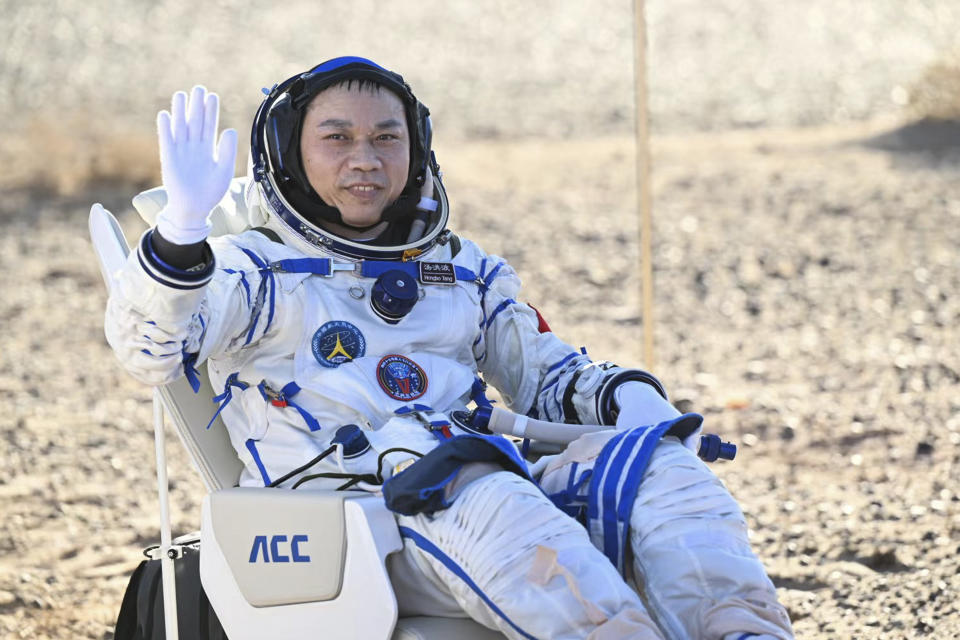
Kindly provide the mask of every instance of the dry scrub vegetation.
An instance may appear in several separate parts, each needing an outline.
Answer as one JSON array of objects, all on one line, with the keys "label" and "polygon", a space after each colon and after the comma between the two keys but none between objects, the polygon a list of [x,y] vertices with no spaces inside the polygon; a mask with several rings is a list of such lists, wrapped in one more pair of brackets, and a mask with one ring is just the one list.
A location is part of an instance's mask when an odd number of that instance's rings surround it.
[{"label": "dry scrub vegetation", "polygon": [[960,121],[960,50],[947,54],[927,68],[910,91],[909,100],[910,111],[918,120],[929,119],[944,121]]}]

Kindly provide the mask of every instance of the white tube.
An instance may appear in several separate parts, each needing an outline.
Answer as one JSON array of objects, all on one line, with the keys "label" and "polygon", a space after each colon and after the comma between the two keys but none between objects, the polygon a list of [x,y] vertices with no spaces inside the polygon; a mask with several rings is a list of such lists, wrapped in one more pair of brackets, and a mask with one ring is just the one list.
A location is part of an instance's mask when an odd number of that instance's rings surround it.
[{"label": "white tube", "polygon": [[584,434],[614,429],[614,426],[561,424],[537,420],[524,416],[519,416],[507,410],[494,407],[492,411],[488,426],[491,431],[502,434],[560,444],[569,444]]},{"label": "white tube", "polygon": [[529,422],[529,417],[516,414],[514,416],[514,424],[512,428],[513,434],[521,438],[526,438],[526,429]]},{"label": "white tube", "polygon": [[167,472],[165,454],[164,427],[164,416],[160,390],[155,387],[153,392],[155,446],[160,515],[161,525],[160,529],[161,539],[159,551],[161,555],[161,570],[164,608],[165,634],[167,640],[179,640],[176,599],[176,589],[174,567],[174,560],[169,555],[171,548],[171,530],[169,510]]}]

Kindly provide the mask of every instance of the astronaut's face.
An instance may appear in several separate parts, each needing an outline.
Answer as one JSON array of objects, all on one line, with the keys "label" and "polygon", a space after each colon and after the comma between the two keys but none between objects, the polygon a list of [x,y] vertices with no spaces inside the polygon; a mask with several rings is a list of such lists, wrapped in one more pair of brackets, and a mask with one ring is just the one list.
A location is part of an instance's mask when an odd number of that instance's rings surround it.
[{"label": "astronaut's face", "polygon": [[378,222],[384,209],[398,198],[406,183],[409,170],[410,139],[403,104],[398,96],[386,89],[354,84],[350,88],[338,85],[322,91],[309,104],[304,120],[300,142],[301,157],[308,181],[325,203],[338,208],[345,223],[354,226],[368,226]]}]

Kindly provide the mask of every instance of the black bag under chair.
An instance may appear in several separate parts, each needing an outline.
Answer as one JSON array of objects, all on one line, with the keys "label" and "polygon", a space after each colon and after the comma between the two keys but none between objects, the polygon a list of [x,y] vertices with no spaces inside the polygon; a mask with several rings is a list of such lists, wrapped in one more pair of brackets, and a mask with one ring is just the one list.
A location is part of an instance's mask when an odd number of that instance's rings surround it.
[{"label": "black bag under chair", "polygon": [[[131,575],[116,622],[114,640],[165,640],[164,608],[160,559],[151,559],[142,561]],[[209,602],[201,584],[199,569],[199,548],[192,546],[185,546],[181,556],[174,561],[179,632],[181,640],[227,640],[227,636]]]}]

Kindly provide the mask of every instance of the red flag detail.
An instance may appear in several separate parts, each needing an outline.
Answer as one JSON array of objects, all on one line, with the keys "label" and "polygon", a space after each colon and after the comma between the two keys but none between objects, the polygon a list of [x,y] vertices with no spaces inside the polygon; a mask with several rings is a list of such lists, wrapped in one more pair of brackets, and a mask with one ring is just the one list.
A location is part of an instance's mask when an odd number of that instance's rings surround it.
[{"label": "red flag detail", "polygon": [[530,308],[534,310],[537,316],[538,320],[538,329],[539,333],[553,332],[552,331],[548,324],[539,311],[534,306],[527,303]]}]

